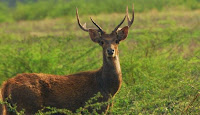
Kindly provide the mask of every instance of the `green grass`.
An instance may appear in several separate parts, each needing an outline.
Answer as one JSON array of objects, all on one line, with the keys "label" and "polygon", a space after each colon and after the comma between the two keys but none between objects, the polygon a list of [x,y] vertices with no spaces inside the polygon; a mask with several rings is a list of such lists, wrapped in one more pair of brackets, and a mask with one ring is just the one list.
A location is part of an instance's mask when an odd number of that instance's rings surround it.
[{"label": "green grass", "polygon": [[[168,11],[164,10],[159,11],[155,9],[154,10],[143,12],[136,12],[135,17],[135,21],[133,25],[130,29],[128,38],[120,44],[120,61],[123,74],[123,83],[121,89],[114,99],[114,106],[111,112],[113,114],[180,114],[184,109],[188,107],[184,114],[196,114],[200,113],[200,95],[194,100],[195,97],[200,90],[200,31],[199,18],[200,10],[193,10],[188,9],[182,10],[168,9]],[[63,18],[47,19],[36,21],[24,21],[9,23],[0,23],[0,82],[12,77],[19,73],[27,72],[28,73],[35,72],[40,73],[59,74],[57,75],[69,74],[81,71],[91,70],[99,68],[102,64],[102,51],[99,45],[92,42],[89,37],[89,34],[81,31],[78,26],[75,17],[67,16]],[[124,15],[124,13],[101,13],[97,15],[91,15],[105,30],[109,32],[120,22]],[[94,27],[89,20],[90,15],[82,12],[84,7],[79,7],[81,22],[87,22],[88,27]]]},{"label": "green grass", "polygon": [[108,13],[106,14],[113,13],[124,13],[125,11],[125,7],[128,6],[131,8],[133,3],[134,3],[136,12],[146,12],[155,9],[159,11],[167,11],[174,8],[179,9],[195,10],[200,8],[200,4],[199,0],[175,0],[177,1],[171,0],[39,0],[36,3],[30,2],[23,3],[17,2],[17,6],[14,8],[7,8],[5,7],[5,3],[1,3],[0,6],[0,22],[10,22],[24,20],[39,20],[47,18],[53,18],[67,16],[74,16],[75,8],[77,7],[83,10],[80,10],[80,13],[85,15],[86,14],[93,14]]}]

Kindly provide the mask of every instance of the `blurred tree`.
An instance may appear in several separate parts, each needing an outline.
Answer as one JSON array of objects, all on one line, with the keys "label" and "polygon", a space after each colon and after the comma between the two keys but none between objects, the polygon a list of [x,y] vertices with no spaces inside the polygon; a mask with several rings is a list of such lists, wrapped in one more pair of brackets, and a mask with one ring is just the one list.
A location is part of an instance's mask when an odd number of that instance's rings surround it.
[{"label": "blurred tree", "polygon": [[4,2],[8,4],[9,7],[15,7],[16,5],[16,0],[0,0],[0,2]]},{"label": "blurred tree", "polygon": [[31,2],[38,2],[38,0],[17,0],[19,1],[15,0],[0,0],[0,2],[4,2],[8,4],[9,7],[16,7],[17,4],[15,3],[18,2],[26,3]]},{"label": "blurred tree", "polygon": [[23,3],[32,2],[37,2],[39,0],[18,0]]},{"label": "blurred tree", "polygon": [[9,7],[15,7],[16,5],[16,0],[8,0],[9,2],[8,6],[9,4]]}]

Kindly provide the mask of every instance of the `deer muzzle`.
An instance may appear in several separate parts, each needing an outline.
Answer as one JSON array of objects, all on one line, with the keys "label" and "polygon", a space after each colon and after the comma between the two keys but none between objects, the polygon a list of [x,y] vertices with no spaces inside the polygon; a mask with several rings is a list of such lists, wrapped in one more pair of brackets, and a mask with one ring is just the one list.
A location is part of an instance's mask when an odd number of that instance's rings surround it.
[{"label": "deer muzzle", "polygon": [[115,51],[114,49],[110,48],[108,48],[107,51],[107,56],[110,57],[114,57]]}]

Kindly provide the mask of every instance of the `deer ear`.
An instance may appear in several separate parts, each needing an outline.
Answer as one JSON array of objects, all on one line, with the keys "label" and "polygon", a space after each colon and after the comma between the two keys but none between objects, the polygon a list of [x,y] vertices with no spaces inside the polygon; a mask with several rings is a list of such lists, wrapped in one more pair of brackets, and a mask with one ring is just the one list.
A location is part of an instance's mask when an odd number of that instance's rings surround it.
[{"label": "deer ear", "polygon": [[119,29],[117,33],[119,41],[123,40],[127,37],[128,33],[128,26],[123,27],[120,31]]},{"label": "deer ear", "polygon": [[89,29],[89,33],[90,37],[93,42],[98,42],[98,41],[100,37],[100,35],[98,31],[94,29]]}]

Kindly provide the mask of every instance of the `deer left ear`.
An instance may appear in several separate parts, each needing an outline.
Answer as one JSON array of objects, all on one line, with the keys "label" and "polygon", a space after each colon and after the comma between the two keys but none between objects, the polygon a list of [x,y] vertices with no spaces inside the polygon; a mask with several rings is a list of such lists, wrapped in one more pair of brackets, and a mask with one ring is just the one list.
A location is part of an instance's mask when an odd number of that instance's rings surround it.
[{"label": "deer left ear", "polygon": [[98,41],[100,37],[100,35],[98,31],[94,29],[89,29],[89,33],[90,37],[93,42],[98,42]]},{"label": "deer left ear", "polygon": [[128,33],[128,31],[129,27],[127,26],[123,27],[120,31],[119,29],[117,33],[118,37],[118,38],[120,41],[125,39],[127,37]]}]

